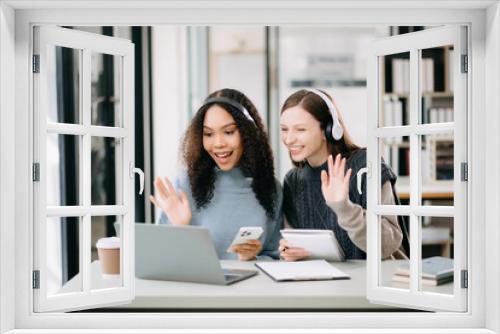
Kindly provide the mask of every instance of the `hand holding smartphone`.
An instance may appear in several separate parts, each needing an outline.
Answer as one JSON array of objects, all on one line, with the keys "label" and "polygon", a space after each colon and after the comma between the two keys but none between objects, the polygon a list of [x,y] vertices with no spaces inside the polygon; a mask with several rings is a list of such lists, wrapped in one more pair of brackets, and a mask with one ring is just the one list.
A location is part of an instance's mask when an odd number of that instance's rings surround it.
[{"label": "hand holding smartphone", "polygon": [[262,235],[263,231],[262,227],[241,227],[238,232],[235,236],[231,244],[228,249],[229,252],[231,248],[231,247],[235,245],[242,244],[246,243],[249,240],[260,239],[258,238]]}]

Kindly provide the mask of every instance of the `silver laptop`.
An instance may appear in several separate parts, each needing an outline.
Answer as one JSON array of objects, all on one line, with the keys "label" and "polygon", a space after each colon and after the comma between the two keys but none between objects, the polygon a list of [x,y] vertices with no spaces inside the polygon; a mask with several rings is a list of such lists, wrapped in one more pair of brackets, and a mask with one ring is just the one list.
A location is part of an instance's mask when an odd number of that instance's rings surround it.
[{"label": "silver laptop", "polygon": [[[208,230],[202,227],[190,226],[179,226],[148,224],[136,223],[135,233],[136,277],[144,279],[203,283],[223,285],[231,284],[256,275],[259,271],[227,269],[222,268]],[[118,225],[114,224],[116,230]]]}]

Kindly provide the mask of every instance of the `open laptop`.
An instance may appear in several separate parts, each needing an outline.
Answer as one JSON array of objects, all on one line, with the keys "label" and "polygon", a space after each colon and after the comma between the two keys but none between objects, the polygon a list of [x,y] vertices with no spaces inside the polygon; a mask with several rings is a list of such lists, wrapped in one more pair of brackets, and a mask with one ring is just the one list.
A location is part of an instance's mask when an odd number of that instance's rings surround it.
[{"label": "open laptop", "polygon": [[[234,283],[256,275],[259,271],[249,270],[222,269],[213,242],[207,229],[194,226],[177,226],[135,223],[135,231],[136,277],[144,279],[203,283],[225,285]],[[115,223],[115,230],[119,225]]]}]

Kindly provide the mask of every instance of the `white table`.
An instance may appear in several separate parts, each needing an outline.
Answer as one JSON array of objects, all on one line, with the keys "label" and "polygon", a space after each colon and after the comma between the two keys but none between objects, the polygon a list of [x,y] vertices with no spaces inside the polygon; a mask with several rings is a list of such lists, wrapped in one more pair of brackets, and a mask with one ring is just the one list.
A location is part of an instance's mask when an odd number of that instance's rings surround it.
[{"label": "white table", "polygon": [[[261,271],[255,276],[228,286],[223,286],[206,284],[136,279],[136,296],[134,301],[129,304],[114,306],[106,310],[153,311],[157,310],[172,311],[188,311],[212,309],[227,310],[289,310],[293,309],[308,310],[346,310],[372,310],[395,309],[394,307],[372,304],[366,298],[366,262],[359,260],[333,264],[337,267],[350,274],[351,280],[341,280],[288,282],[276,282]],[[383,286],[390,286],[398,288],[408,288],[408,284],[392,282],[391,276],[397,266],[397,261],[383,261]],[[116,284],[116,280],[103,278],[100,271],[98,262],[93,262],[92,284],[93,288],[102,288]],[[223,267],[238,269],[256,269],[253,262],[229,261],[221,261]],[[449,283],[436,287],[425,287],[425,291],[430,291],[453,294],[453,284]]]}]

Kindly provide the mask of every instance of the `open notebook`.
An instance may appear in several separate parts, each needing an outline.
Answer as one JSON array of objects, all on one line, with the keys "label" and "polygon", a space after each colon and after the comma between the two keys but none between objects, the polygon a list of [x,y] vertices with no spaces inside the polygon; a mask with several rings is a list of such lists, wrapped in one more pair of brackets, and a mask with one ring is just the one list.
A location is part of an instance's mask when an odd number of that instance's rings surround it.
[{"label": "open notebook", "polygon": [[324,260],[312,260],[308,261],[286,262],[283,261],[263,262],[257,262],[255,265],[274,280],[277,281],[290,281],[313,280],[324,280],[345,279],[349,279],[350,275],[338,269]]}]

